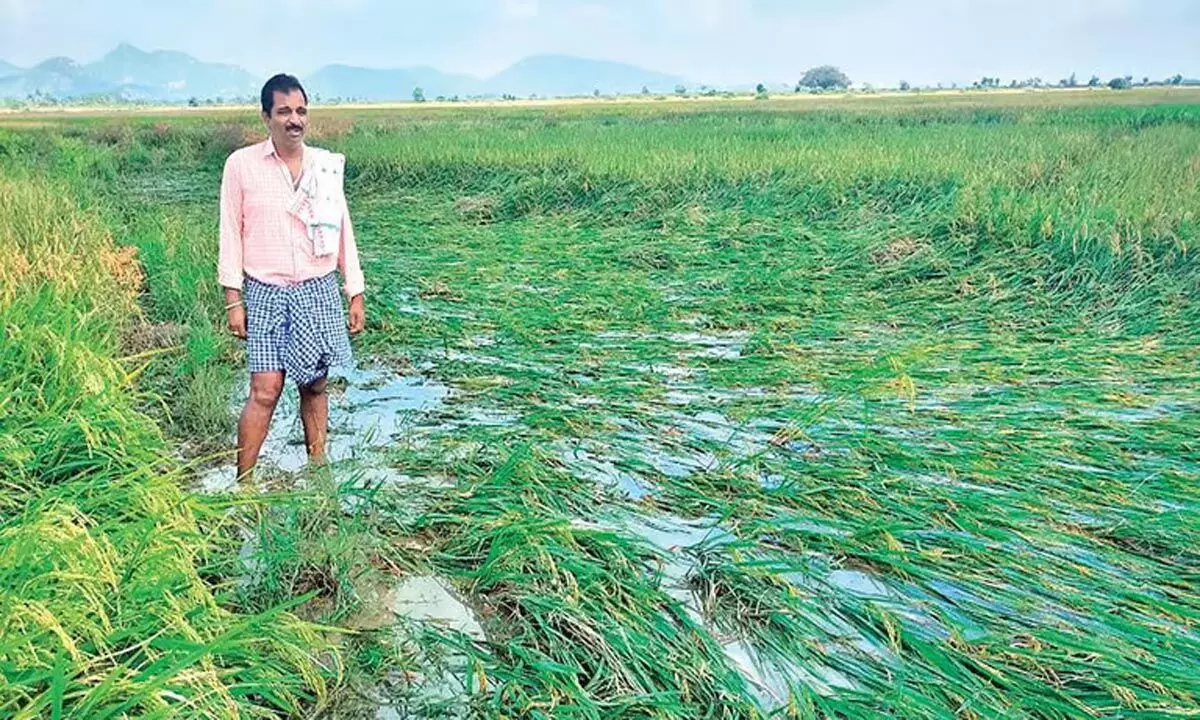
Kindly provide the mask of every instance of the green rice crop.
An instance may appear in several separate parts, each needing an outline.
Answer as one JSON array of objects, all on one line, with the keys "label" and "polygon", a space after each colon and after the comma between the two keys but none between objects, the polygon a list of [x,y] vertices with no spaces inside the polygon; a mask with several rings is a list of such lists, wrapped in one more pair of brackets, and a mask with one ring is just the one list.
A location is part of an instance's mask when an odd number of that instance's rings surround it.
[{"label": "green rice crop", "polygon": [[[592,718],[891,717],[1153,718],[1200,713],[1200,554],[1197,213],[1200,203],[1200,97],[1185,90],[685,103],[314,111],[314,142],[347,153],[350,201],[367,275],[369,327],[356,346],[360,360],[445,384],[452,393],[439,407],[412,411],[380,454],[414,483],[365,487],[351,466],[331,468],[337,486],[255,501],[265,582],[250,594],[217,594],[224,622],[283,623],[259,634],[322,657],[331,637],[269,610],[315,591],[303,613],[354,628],[370,603],[367,586],[412,575],[441,576],[476,612],[486,641],[439,630],[359,633],[346,647],[347,675],[330,692],[332,717],[359,686],[387,685],[409,702],[426,658],[465,656],[460,711],[480,717]],[[219,303],[207,278],[215,254],[215,198],[221,160],[256,132],[249,112],[126,118],[47,118],[40,127],[0,127],[0,166],[15,177],[53,174],[140,259],[146,277],[138,301],[150,321],[186,327],[176,365],[153,353],[141,375],[116,358],[115,335],[134,311],[130,294],[121,308],[80,295],[98,330],[73,339],[112,367],[104,397],[77,392],[81,378],[13,382],[9,397],[96,403],[69,432],[126,439],[92,446],[5,419],[0,469],[24,463],[4,511],[30,513],[65,490],[131,474],[189,507],[197,537],[222,537],[225,516],[173,488],[187,476],[162,459],[164,442],[213,449],[226,440],[222,403],[242,358],[220,331]],[[283,699],[247,694],[246,704],[289,711],[320,701],[322,670]],[[269,674],[305,655],[229,649],[232,665]],[[236,547],[217,539],[202,561],[217,585],[228,582]],[[102,527],[137,506],[125,501],[96,517]],[[168,412],[128,388],[159,393]],[[138,408],[165,420],[166,440]],[[6,365],[26,368],[30,344]],[[9,302],[37,304],[24,288]]]},{"label": "green rice crop", "polygon": [[228,522],[218,508],[190,497],[180,488],[180,471],[155,423],[137,410],[135,383],[140,363],[119,356],[118,336],[134,315],[141,274],[131,249],[118,247],[96,215],[82,211],[53,186],[0,180],[0,322],[5,336],[0,351],[0,655],[0,714],[6,717],[66,717],[269,716],[272,711],[293,712],[322,698],[339,669],[317,661],[329,642],[281,605],[258,615],[235,615],[217,603],[218,586],[205,582],[206,567],[224,546],[215,533]]}]

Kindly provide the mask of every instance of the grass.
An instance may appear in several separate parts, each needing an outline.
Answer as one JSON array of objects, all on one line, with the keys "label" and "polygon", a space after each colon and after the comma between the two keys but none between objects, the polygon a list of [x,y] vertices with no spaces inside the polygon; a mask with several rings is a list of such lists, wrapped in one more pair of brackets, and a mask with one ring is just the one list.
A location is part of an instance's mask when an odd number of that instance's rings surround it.
[{"label": "grass", "polygon": [[216,588],[203,578],[205,566],[222,548],[213,534],[229,522],[218,509],[181,491],[179,465],[169,457],[167,443],[151,419],[138,411],[137,364],[118,357],[119,330],[136,314],[136,295],[141,278],[132,250],[118,247],[98,217],[75,206],[58,186],[0,181],[0,246],[4,259],[0,277],[0,321],[6,334],[0,354],[3,430],[0,442],[0,619],[0,663],[6,679],[0,691],[0,712],[7,717],[119,717],[188,714],[211,716],[264,716],[320,702],[339,670],[318,660],[328,643],[314,626],[298,621],[283,604],[259,614],[234,614],[219,605]]},{"label": "grass", "polygon": [[[308,707],[332,681],[327,717],[372,713],[372,687],[436,717],[420,690],[440,658],[457,658],[464,688],[449,703],[479,717],[1160,717],[1200,713],[1197,476],[1197,264],[1200,110],[1195,92],[943,96],[757,103],[594,104],[553,107],[329,111],[316,117],[314,142],[348,153],[351,204],[368,280],[369,326],[356,351],[453,389],[443,407],[414,413],[383,457],[407,475],[451,483],[357,488],[350,469],[300,492],[234,500],[232,516],[180,494],[211,546],[196,577],[224,588],[237,576],[235,528],[255,531],[258,583],[216,596],[221,617],[255,637],[296,638],[255,622],[314,632],[272,609],[315,593],[303,616],[354,628],[370,603],[366,588],[400,575],[439,575],[469,602],[488,634],[484,642],[406,622],[399,635],[364,628],[339,642],[347,674],[290,688],[287,701],[247,696],[247,707]],[[216,185],[224,155],[254,133],[250,116],[50,119],[42,128],[0,128],[0,164],[24,193],[39,172],[57,177],[81,208],[24,212],[19,237],[55,236],[45,217],[82,217],[137,250],[143,295],[99,305],[89,284],[78,299],[102,328],[71,343],[112,376],[84,417],[113,420],[46,433],[46,418],[74,417],[56,405],[0,434],[0,468],[25,472],[3,507],[28,514],[27,485],[85,487],[121,474],[95,447],[165,447],[151,418],[192,452],[221,448],[240,351],[222,335],[212,271]],[[132,363],[116,359],[119,331],[140,311],[148,323],[186,328],[170,349]],[[2,286],[24,338],[59,304],[20,284]],[[68,381],[13,381],[15,402],[80,402],[80,374]],[[176,485],[174,470],[153,452],[128,463],[158,492]],[[35,265],[71,278],[94,272],[53,243]],[[27,354],[55,343],[28,340],[7,367],[74,367]],[[310,652],[282,651],[289,662],[322,656],[337,634],[312,635]],[[130,523],[123,504],[96,507],[97,522]],[[123,442],[85,444],[69,433],[107,433]],[[42,527],[25,518],[5,524],[16,534]],[[216,644],[240,666],[252,655]],[[284,662],[263,652],[262,673]],[[116,246],[97,257],[135,258]],[[8,702],[35,708],[29,692]],[[154,390],[154,403],[127,388]]]}]

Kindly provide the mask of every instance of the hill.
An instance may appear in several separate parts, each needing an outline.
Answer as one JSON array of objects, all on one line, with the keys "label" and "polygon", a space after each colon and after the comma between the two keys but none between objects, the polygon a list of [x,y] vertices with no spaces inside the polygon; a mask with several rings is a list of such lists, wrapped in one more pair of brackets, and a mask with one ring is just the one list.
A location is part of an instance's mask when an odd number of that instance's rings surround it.
[{"label": "hill", "polygon": [[557,96],[588,95],[597,90],[604,94],[626,94],[640,92],[644,86],[653,92],[669,92],[678,84],[684,83],[683,78],[647,70],[630,64],[560,55],[541,55],[524,59],[488,80],[487,85],[490,92],[494,94]]},{"label": "hill", "polygon": [[[542,55],[526,58],[487,80],[461,74],[446,73],[428,66],[388,69],[361,68],[342,64],[330,64],[301,79],[308,91],[319,98],[376,101],[411,100],[414,88],[421,87],[426,98],[516,95],[548,97],[581,95],[639,93],[644,87],[654,92],[669,92],[684,79],[623,63],[558,55]],[[64,57],[51,58],[27,70],[0,61],[0,99],[21,100],[34,95],[66,100],[100,96],[115,99],[172,102],[213,99],[255,98],[263,79],[235,65],[201,61],[185,53],[163,50],[148,52],[124,42],[97,61],[83,65]]]},{"label": "hill", "polygon": [[191,97],[203,98],[234,97],[257,94],[261,82],[247,71],[234,65],[204,62],[184,53],[173,51],[146,52],[124,42],[99,60],[83,67],[92,77],[120,92],[134,91],[148,94],[151,99],[168,100],[185,100]]},{"label": "hill", "polygon": [[324,67],[302,81],[309,92],[322,98],[358,99],[371,101],[402,100],[411,99],[414,88],[421,87],[426,97],[479,95],[485,92],[483,81],[473,77],[443,73],[433,68],[423,67],[395,69],[371,69],[337,64]]}]

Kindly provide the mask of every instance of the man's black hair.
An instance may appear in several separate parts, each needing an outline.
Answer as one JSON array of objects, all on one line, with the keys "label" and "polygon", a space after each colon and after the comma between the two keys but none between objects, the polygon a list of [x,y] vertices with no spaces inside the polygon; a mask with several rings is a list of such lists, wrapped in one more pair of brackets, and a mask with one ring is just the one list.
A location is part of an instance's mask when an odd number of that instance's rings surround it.
[{"label": "man's black hair", "polygon": [[308,102],[307,95],[299,80],[295,76],[281,73],[270,78],[264,85],[261,92],[261,100],[262,112],[269,116],[273,110],[274,94],[277,91],[286,95],[294,90],[299,90],[303,96],[306,104]]}]

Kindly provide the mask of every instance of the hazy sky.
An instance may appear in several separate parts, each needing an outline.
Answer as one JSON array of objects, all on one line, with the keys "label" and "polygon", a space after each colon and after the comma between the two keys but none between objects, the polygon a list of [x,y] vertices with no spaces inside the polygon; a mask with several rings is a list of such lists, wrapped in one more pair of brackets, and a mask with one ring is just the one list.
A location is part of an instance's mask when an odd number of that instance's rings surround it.
[{"label": "hazy sky", "polygon": [[302,74],[332,62],[378,67],[429,66],[487,77],[528,54],[559,53],[623,61],[713,84],[795,82],[806,67],[826,63],[839,64],[855,81],[894,86],[901,78],[913,83],[964,82],[986,75],[1006,79],[1040,76],[1051,82],[1074,71],[1082,78],[1131,74],[1159,79],[1178,72],[1190,77],[1200,77],[1200,0],[634,0],[109,0],[0,0],[0,58],[25,66],[59,54],[84,62],[97,59],[121,40],[148,49],[178,49],[204,60],[235,63],[261,75],[281,70]]}]

